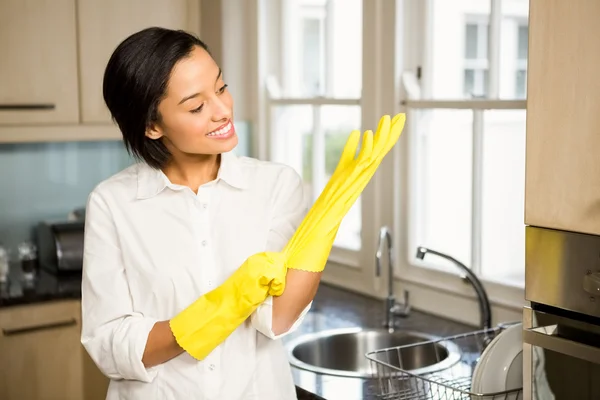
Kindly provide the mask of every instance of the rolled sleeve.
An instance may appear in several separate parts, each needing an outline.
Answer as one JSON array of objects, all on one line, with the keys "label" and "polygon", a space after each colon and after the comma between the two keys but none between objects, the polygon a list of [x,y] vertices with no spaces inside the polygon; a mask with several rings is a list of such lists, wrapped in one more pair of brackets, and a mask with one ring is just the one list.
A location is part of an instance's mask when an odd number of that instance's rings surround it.
[{"label": "rolled sleeve", "polygon": [[279,339],[295,331],[302,323],[306,315],[311,308],[312,302],[309,303],[294,322],[292,326],[287,331],[277,335],[272,331],[272,311],[273,299],[270,295],[257,309],[251,316],[251,320],[253,327],[267,337],[273,339]]},{"label": "rolled sleeve", "polygon": [[117,380],[121,379],[151,382],[156,376],[159,367],[147,368],[141,363],[149,333],[157,321],[134,311],[121,253],[115,225],[108,206],[99,194],[92,192],[87,201],[84,241],[84,252],[82,282],[82,327],[81,342],[97,366],[107,377]]},{"label": "rolled sleeve", "polygon": [[[304,197],[303,182],[301,177],[290,167],[286,167],[282,171],[277,183],[280,189],[274,205],[274,214],[267,241],[266,251],[272,251],[277,252],[281,251],[292,237],[296,230],[299,226],[307,212],[307,202]],[[280,338],[296,330],[302,322],[306,314],[311,309],[312,301],[307,305],[290,329],[280,335],[275,335],[272,330],[272,313],[273,297],[268,297],[255,311],[251,316],[251,321],[254,328],[269,338],[276,339]]]}]

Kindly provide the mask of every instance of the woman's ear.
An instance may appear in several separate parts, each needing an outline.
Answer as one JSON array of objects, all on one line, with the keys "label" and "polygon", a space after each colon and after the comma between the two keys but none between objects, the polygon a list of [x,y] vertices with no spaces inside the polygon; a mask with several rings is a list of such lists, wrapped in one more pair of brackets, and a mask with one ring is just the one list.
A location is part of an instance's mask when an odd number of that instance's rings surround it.
[{"label": "woman's ear", "polygon": [[153,124],[146,128],[146,132],[145,133],[146,137],[147,137],[154,140],[160,139],[164,135],[161,128],[155,123],[153,123]]}]

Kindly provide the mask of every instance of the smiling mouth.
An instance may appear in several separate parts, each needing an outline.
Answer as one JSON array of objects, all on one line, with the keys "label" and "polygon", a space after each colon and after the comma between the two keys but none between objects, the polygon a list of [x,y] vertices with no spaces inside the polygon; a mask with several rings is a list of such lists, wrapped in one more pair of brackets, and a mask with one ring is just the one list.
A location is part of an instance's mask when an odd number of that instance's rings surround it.
[{"label": "smiling mouth", "polygon": [[231,134],[233,130],[233,125],[231,121],[229,121],[226,125],[218,129],[207,134],[208,137],[225,137]]}]

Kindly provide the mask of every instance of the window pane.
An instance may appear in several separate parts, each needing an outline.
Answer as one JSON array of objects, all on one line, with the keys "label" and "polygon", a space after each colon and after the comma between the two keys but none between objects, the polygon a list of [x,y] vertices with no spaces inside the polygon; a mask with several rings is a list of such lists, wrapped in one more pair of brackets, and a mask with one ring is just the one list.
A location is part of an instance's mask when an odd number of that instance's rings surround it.
[{"label": "window pane", "polygon": [[473,24],[467,24],[465,30],[466,34],[465,43],[465,59],[476,59],[478,54],[478,29],[477,25]]},{"label": "window pane", "polygon": [[472,69],[466,69],[464,72],[464,93],[466,97],[470,97],[473,95],[475,84],[475,71]]},{"label": "window pane", "polygon": [[524,26],[520,25],[518,29],[518,60],[526,60],[528,56],[528,26]]},{"label": "window pane", "polygon": [[318,19],[309,19],[307,18],[303,20],[303,68],[302,72],[303,78],[303,94],[308,97],[317,96],[322,94],[323,86],[322,77],[323,79],[323,47],[324,39],[321,27],[321,21]]},{"label": "window pane", "polygon": [[282,64],[284,68],[281,79],[282,91],[286,97],[307,97],[322,96],[344,98],[359,98],[362,90],[362,0],[286,0],[285,20],[281,25],[283,30],[282,41]]},{"label": "window pane", "polygon": [[499,96],[503,99],[525,99],[524,76],[520,75],[520,71],[526,71],[527,67],[528,39],[528,24],[529,0],[502,0],[502,17],[499,48],[500,53],[499,76]]},{"label": "window pane", "polygon": [[327,79],[327,93],[328,97],[345,98],[360,98],[362,89],[362,0],[328,0],[328,31],[330,35],[327,41]]},{"label": "window pane", "polygon": [[[472,111],[460,111],[434,110],[436,111],[411,112],[413,120],[419,123],[412,125],[417,128],[416,135],[418,142],[417,156],[418,160],[417,184],[415,188],[419,200],[415,203],[416,216],[413,212],[416,245],[423,245],[432,249],[448,253],[470,266],[471,238],[472,132]],[[435,258],[435,264],[448,265],[442,259]],[[451,270],[456,271],[454,266]]]},{"label": "window pane", "polygon": [[[466,69],[486,68],[485,62],[487,50],[487,23],[490,11],[490,0],[463,0],[459,2],[444,0],[432,0],[432,16],[431,31],[428,37],[430,42],[426,44],[431,55],[429,64],[424,66],[425,77],[428,79],[425,97],[437,99],[454,99],[463,98],[469,91],[465,90],[464,79]],[[485,64],[468,65],[476,60]]]},{"label": "window pane", "polygon": [[520,70],[516,72],[515,93],[515,97],[519,99],[525,99],[526,97],[526,78],[527,74],[526,70]]},{"label": "window pane", "polygon": [[484,143],[482,238],[482,276],[487,279],[520,285],[524,283],[524,253],[525,249],[524,210],[525,153],[525,110],[503,110],[485,112]]},{"label": "window pane", "polygon": [[486,97],[488,92],[489,78],[489,71],[486,69],[466,69],[464,76],[464,96],[468,98],[477,98]]},{"label": "window pane", "polygon": [[480,25],[480,32],[482,32],[480,36],[479,46],[484,50],[480,54],[479,58],[483,58],[487,60],[489,57],[489,47],[490,27],[489,20],[487,20]]},{"label": "window pane", "polygon": [[272,107],[271,116],[271,160],[282,163],[293,167],[302,177],[305,184],[304,189],[305,204],[308,205],[312,204],[312,172],[310,166],[312,162],[312,154],[308,155],[304,147],[305,137],[310,136],[313,128],[313,114],[311,106],[284,106]]},{"label": "window pane", "polygon": [[[458,1],[432,0],[432,16],[431,31],[426,44],[431,55],[429,64],[424,66],[424,76],[427,80],[424,95],[429,98],[440,99],[471,97],[472,92],[467,90],[463,79],[467,69],[487,69],[494,68],[498,73],[498,89],[500,98],[515,98],[516,78],[516,70],[526,69],[527,51],[528,12],[529,0],[501,0],[500,36],[498,43],[489,43],[491,0],[464,0]],[[499,57],[495,66],[488,65],[492,49],[498,51]],[[475,93],[476,96],[488,95],[488,89],[480,93]]]},{"label": "window pane", "polygon": [[480,95],[481,96],[486,98],[489,92],[488,90],[489,86],[489,70],[485,70],[481,71],[482,79],[481,78],[482,84],[482,85],[479,91]]},{"label": "window pane", "polygon": [[[347,139],[352,130],[361,128],[361,115],[360,106],[280,106],[274,108],[272,114],[272,125],[271,132],[274,132],[272,147],[273,160],[293,166],[302,177],[305,184],[305,200],[307,205],[312,205],[333,173],[338,162]],[[360,235],[362,223],[361,218],[361,202],[359,198],[342,222],[334,245],[358,251],[361,247]],[[315,148],[322,149],[316,152]]]}]

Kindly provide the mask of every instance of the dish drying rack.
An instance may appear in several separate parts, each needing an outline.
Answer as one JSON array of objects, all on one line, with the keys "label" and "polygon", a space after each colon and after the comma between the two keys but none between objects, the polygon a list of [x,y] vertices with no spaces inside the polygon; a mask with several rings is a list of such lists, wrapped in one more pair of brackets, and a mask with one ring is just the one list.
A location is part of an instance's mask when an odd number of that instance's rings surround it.
[{"label": "dish drying rack", "polygon": [[[523,388],[493,393],[478,393],[471,391],[472,376],[479,358],[487,346],[496,336],[511,325],[500,325],[494,328],[461,334],[436,340],[372,351],[365,355],[369,359],[379,387],[378,399],[386,400],[523,400]],[[420,354],[424,357],[433,357],[439,362],[430,367],[413,369],[402,360],[415,360],[415,352]]]}]

